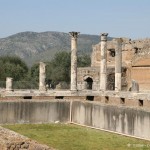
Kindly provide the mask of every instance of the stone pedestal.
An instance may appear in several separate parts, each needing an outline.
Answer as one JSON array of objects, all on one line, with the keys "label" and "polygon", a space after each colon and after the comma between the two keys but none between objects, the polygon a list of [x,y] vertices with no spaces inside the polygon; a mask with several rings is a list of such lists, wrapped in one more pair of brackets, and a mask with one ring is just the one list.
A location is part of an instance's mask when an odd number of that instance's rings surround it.
[{"label": "stone pedestal", "polygon": [[13,89],[12,88],[12,84],[13,78],[9,77],[7,77],[6,80],[6,91],[12,91]]},{"label": "stone pedestal", "polygon": [[71,84],[70,89],[74,91],[78,90],[77,89],[77,40],[79,33],[80,32],[69,32],[69,33],[71,37]]},{"label": "stone pedestal", "polygon": [[121,85],[122,87],[121,79],[121,75],[122,61],[122,39],[121,38],[117,38],[114,40],[115,48],[115,91],[121,91]]},{"label": "stone pedestal", "polygon": [[46,71],[45,70],[46,64],[42,62],[40,62],[39,67],[39,90],[42,91],[46,91],[46,86],[45,82],[46,76]]},{"label": "stone pedestal", "polygon": [[102,33],[101,36],[101,55],[100,70],[100,89],[101,91],[105,91],[107,86],[107,37],[108,33]]}]

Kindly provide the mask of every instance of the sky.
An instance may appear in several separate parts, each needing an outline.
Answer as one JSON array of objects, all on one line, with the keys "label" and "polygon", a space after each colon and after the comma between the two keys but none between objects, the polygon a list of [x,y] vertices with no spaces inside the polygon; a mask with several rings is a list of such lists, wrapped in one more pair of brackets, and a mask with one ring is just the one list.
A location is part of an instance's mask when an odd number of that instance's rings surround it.
[{"label": "sky", "polygon": [[55,31],[64,32],[77,31],[82,33],[80,34],[89,34],[100,35],[100,33],[107,32],[110,37],[127,37],[133,39],[137,39],[146,38],[150,37],[150,0],[0,0],[0,38],[3,38],[19,32],[31,31],[36,32]]}]

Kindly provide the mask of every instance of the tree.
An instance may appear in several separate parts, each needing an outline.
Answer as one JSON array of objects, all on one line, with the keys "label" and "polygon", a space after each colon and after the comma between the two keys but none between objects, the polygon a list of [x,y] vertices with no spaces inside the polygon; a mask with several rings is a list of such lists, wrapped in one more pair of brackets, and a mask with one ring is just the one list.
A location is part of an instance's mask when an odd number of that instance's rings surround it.
[{"label": "tree", "polygon": [[6,79],[6,77],[12,77],[14,81],[18,81],[24,78],[25,78],[28,73],[28,68],[26,64],[18,57],[14,56],[4,56],[2,57],[1,55],[0,60],[0,79],[1,81],[5,81]]},{"label": "tree", "polygon": [[65,51],[57,53],[56,53],[53,59],[49,65],[47,67],[47,77],[52,80],[55,84],[59,84],[58,83],[63,81],[68,83],[70,80],[70,61],[71,61],[70,57],[70,53],[65,52]]},{"label": "tree", "polygon": [[[65,83],[69,84],[70,82],[71,59],[71,54],[67,52],[63,51],[63,52],[56,53],[56,54],[53,59],[47,66],[47,79],[50,79],[55,85],[61,82],[62,83],[63,81],[63,85],[66,87],[68,86]],[[77,64],[78,62],[78,67],[85,67],[90,66],[91,61],[90,60],[90,56],[86,55],[81,55],[78,57]]]},{"label": "tree", "polygon": [[[50,62],[46,62],[46,83],[49,84],[50,84],[55,87],[58,83],[62,83],[64,87],[68,87],[68,86],[70,82],[71,58],[71,54],[65,51],[60,52],[56,53],[54,57]],[[78,67],[85,67],[90,66],[90,56],[86,55],[79,55],[81,56],[78,56],[77,64],[78,62]],[[38,82],[39,78],[39,64],[36,64],[31,67],[31,77],[34,81]]]},{"label": "tree", "polygon": [[89,67],[91,64],[91,59],[89,55],[84,54],[79,56],[78,57],[78,67]]},{"label": "tree", "polygon": [[21,82],[21,81],[26,79],[28,76],[28,68],[24,61],[21,60],[21,58],[14,56],[1,56],[0,59],[0,87],[5,87],[6,76],[7,77],[12,77],[14,82],[13,81],[14,88],[19,87],[24,87],[22,86],[26,87],[26,82],[22,83]]},{"label": "tree", "polygon": [[31,67],[30,72],[30,77],[34,80],[38,82],[39,80],[39,64],[35,64]]}]

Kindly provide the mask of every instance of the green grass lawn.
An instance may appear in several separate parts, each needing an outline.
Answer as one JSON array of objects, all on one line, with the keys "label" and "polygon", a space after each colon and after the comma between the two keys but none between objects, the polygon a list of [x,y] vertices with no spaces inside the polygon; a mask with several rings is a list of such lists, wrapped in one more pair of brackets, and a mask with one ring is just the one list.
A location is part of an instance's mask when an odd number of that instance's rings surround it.
[{"label": "green grass lawn", "polygon": [[150,142],[148,141],[132,138],[127,137],[115,134],[102,131],[74,125],[68,124],[24,124],[22,125],[6,125],[2,127],[4,127],[15,131],[32,139],[36,140],[40,143],[45,144],[51,147],[55,148],[59,150],[129,150],[146,150],[150,149]]}]

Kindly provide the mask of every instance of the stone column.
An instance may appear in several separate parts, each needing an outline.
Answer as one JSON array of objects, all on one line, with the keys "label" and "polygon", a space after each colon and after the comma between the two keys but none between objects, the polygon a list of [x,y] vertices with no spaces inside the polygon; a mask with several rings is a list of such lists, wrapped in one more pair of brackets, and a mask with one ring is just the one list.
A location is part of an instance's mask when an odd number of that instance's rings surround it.
[{"label": "stone column", "polygon": [[74,91],[78,90],[77,89],[77,37],[78,39],[79,32],[69,32],[71,36],[71,84],[70,89]]},{"label": "stone column", "polygon": [[122,39],[121,38],[117,38],[114,40],[115,44],[114,42],[115,46],[115,91],[121,91],[121,85],[122,87],[121,80],[121,75],[122,61]]},{"label": "stone column", "polygon": [[45,70],[46,64],[42,62],[40,62],[39,69],[39,90],[42,91],[46,91],[45,78],[46,80],[46,71]]},{"label": "stone column", "polygon": [[13,78],[9,77],[7,77],[6,80],[6,91],[12,91],[12,82]]},{"label": "stone column", "polygon": [[105,91],[107,86],[107,37],[108,33],[102,33],[101,36],[101,55],[100,70],[100,90]]}]

